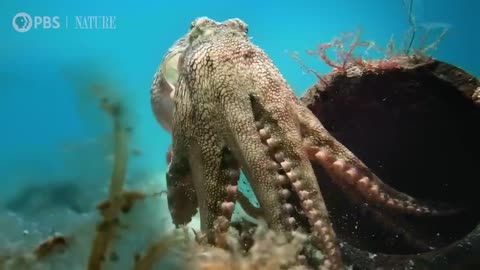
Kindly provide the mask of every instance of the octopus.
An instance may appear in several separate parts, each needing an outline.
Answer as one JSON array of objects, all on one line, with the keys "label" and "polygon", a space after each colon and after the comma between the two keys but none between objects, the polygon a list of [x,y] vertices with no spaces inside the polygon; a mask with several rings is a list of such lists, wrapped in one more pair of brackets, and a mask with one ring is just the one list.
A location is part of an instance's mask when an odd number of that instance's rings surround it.
[{"label": "octopus", "polygon": [[172,46],[163,59],[159,69],[155,75],[151,91],[151,104],[156,119],[172,136],[172,145],[168,157],[169,166],[166,178],[168,189],[168,204],[173,223],[178,226],[188,224],[199,210],[202,231],[207,233],[209,243],[221,245],[220,235],[228,230],[234,209],[240,195],[237,187],[241,171],[248,180],[258,201],[263,218],[272,230],[291,232],[300,228],[308,231],[312,244],[325,255],[318,269],[344,269],[339,242],[332,225],[318,181],[312,168],[312,161],[323,167],[332,181],[341,187],[348,197],[362,202],[370,208],[392,211],[408,215],[442,215],[444,211],[430,206],[387,185],[345,146],[331,135],[317,118],[295,95],[290,86],[266,53],[251,41],[248,35],[248,25],[240,19],[230,19],[220,23],[202,16],[192,22],[189,31]]}]

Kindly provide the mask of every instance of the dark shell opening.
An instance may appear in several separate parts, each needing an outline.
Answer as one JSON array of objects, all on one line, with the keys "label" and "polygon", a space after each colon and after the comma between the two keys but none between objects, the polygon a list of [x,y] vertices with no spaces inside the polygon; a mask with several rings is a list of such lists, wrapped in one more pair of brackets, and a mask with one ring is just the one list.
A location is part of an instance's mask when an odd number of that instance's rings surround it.
[{"label": "dark shell opening", "polygon": [[[370,252],[370,262],[377,266],[386,266],[381,261],[385,262],[393,258],[402,259],[404,263],[413,258],[425,260],[433,254],[446,254],[450,247],[467,236],[480,224],[479,193],[475,186],[479,180],[480,144],[480,107],[473,97],[480,85],[478,80],[464,71],[443,62],[430,60],[414,65],[406,61],[402,69],[367,71],[357,74],[332,73],[307,91],[302,100],[314,113],[332,135],[347,147],[386,183],[398,190],[433,205],[447,205],[462,208],[462,212],[454,215],[439,217],[416,217],[395,214],[391,211],[372,212],[364,205],[347,200],[344,193],[332,183],[321,167],[313,165],[338,237],[351,249],[344,252],[348,255],[354,249]],[[464,251],[456,263],[469,263],[469,251]],[[472,242],[479,243],[477,232]],[[396,266],[401,262],[394,259]],[[452,265],[445,261],[443,265]]]}]

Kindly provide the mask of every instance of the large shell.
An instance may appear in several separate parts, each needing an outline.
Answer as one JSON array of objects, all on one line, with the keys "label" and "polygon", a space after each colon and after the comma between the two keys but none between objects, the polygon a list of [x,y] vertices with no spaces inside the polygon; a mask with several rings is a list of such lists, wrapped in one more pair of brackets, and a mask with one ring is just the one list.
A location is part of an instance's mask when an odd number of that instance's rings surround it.
[{"label": "large shell", "polygon": [[315,170],[338,236],[345,243],[343,252],[346,259],[362,269],[480,269],[480,230],[479,191],[474,187],[480,179],[478,169],[480,150],[480,107],[478,101],[480,86],[479,80],[465,71],[446,63],[430,59],[417,59],[405,58],[391,60],[399,63],[398,67],[386,69],[356,69],[346,74],[338,72],[325,76],[322,81],[310,88],[302,99],[331,133],[336,138],[349,148],[383,180],[397,189],[420,199],[460,207],[466,211],[452,216],[415,218],[383,212],[372,213],[368,208],[339,198],[345,198],[337,186],[331,184],[323,170],[314,164]]}]

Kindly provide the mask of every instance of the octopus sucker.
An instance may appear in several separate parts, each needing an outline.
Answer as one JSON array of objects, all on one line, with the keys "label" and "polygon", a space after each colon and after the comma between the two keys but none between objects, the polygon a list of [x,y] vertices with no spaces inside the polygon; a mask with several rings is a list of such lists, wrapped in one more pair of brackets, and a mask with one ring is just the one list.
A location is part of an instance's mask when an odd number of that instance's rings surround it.
[{"label": "octopus sucker", "polygon": [[[366,202],[374,204],[380,207],[389,208],[400,213],[416,215],[450,215],[459,211],[459,209],[436,209],[416,200],[413,198],[388,186],[369,170],[369,168],[362,162],[350,151],[332,136],[315,117],[311,115],[307,108],[297,104],[298,108],[300,126],[305,137],[304,147],[308,148],[304,150],[309,154],[310,158],[316,160],[339,185],[354,188]],[[396,199],[399,203],[387,204],[385,199],[377,195],[379,194],[388,195],[389,198]],[[369,192],[369,188],[375,185],[375,192]],[[413,207],[415,211],[409,210]],[[412,206],[407,208],[406,206]]]},{"label": "octopus sucker", "polygon": [[293,230],[296,226],[297,223],[294,217],[290,216],[294,213],[294,208],[291,203],[291,193],[289,189],[290,185],[288,178],[288,172],[286,175],[284,165],[285,167],[284,155],[282,151],[268,143],[268,140],[272,140],[270,128],[262,123],[257,121],[256,126],[262,142],[267,148],[270,154],[271,162],[272,166],[277,173],[276,178],[276,183],[280,190],[279,195],[279,199],[281,203],[281,219],[287,230]]},{"label": "octopus sucker", "polygon": [[[355,189],[357,193],[362,195],[361,197],[367,202],[384,208],[388,208],[401,213],[416,215],[451,215],[459,211],[459,209],[437,209],[426,205],[405,194],[393,189],[385,184],[372,173],[369,172],[368,168],[349,152],[341,150],[352,156],[350,163],[355,163],[358,165],[350,165],[341,157],[335,160],[333,152],[321,148],[317,153],[313,154],[317,162],[322,165],[333,179],[341,185]],[[367,176],[363,171],[367,172],[372,176]]]},{"label": "octopus sucker", "polygon": [[[270,151],[275,152],[281,151],[281,155],[277,155],[276,158],[290,183],[292,188],[291,189],[298,199],[298,203],[305,213],[307,218],[312,226],[308,229],[322,237],[314,237],[315,243],[328,257],[323,263],[323,268],[328,269],[337,269],[342,265],[340,257],[338,247],[335,243],[336,237],[331,224],[329,220],[327,211],[320,193],[311,193],[306,190],[318,190],[317,184],[314,177],[310,163],[308,162],[309,158],[303,150],[299,151],[293,149],[302,149],[303,145],[301,136],[285,133],[290,129],[285,129],[281,127],[275,127],[276,133],[269,132],[269,140],[282,141],[282,145],[274,145],[268,144]],[[285,224],[290,228],[298,222],[292,217],[284,217]],[[322,221],[324,225],[320,229],[312,225],[317,221]],[[270,117],[274,118],[276,123],[280,123],[279,119],[275,119],[275,114],[271,114]],[[334,261],[334,264],[329,264],[330,261]],[[296,142],[292,139],[296,137]],[[261,107],[260,103],[257,107]]]}]

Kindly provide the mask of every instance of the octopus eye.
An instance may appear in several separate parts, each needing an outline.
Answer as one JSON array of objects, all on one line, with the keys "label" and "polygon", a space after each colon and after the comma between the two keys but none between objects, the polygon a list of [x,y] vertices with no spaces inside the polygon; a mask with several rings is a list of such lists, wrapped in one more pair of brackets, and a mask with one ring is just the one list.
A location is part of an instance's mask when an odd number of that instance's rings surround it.
[{"label": "octopus eye", "polygon": [[191,30],[195,27],[201,23],[205,20],[205,17],[200,17],[191,22],[190,26],[190,30]]},{"label": "octopus eye", "polygon": [[248,34],[248,25],[240,19],[236,18],[235,18],[225,21],[224,23],[226,26],[234,28],[246,34]]},{"label": "octopus eye", "polygon": [[198,26],[199,27],[206,27],[210,25],[214,25],[218,24],[216,22],[212,20],[207,17],[199,17],[192,22],[190,26],[190,30]]}]

